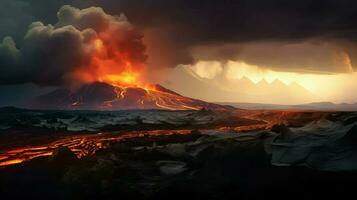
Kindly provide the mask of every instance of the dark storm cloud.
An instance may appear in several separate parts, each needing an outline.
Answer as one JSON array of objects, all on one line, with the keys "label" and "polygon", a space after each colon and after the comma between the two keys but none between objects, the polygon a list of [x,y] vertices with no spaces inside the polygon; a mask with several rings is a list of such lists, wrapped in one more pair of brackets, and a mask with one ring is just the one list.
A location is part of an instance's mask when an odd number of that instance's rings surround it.
[{"label": "dark storm cloud", "polygon": [[[357,38],[357,2],[352,0],[293,0],[289,1],[283,0],[173,0],[139,0],[105,1],[93,0],[89,3],[99,5],[113,13],[124,12],[133,23],[150,32],[155,31],[166,36],[159,39],[163,42],[158,44],[157,50],[164,44],[169,44],[172,48],[162,47],[161,57],[169,57],[171,61],[166,63],[174,66],[178,64],[186,64],[202,57],[215,60],[239,59],[252,64],[266,64],[274,66],[267,66],[277,70],[329,72],[347,72],[345,64],[335,63],[336,55],[346,54],[352,64],[357,62],[356,46]],[[262,45],[267,42],[275,43],[272,47],[283,49],[289,48],[288,52],[302,51],[305,46],[309,52],[313,46],[313,55],[319,55],[316,60],[309,62],[305,57],[301,63],[302,56],[298,55],[294,60],[294,55],[288,55],[289,59],[281,55],[281,51],[263,47],[260,53],[270,55],[262,56],[256,60],[252,59],[256,54],[247,55],[251,51],[249,46],[252,42],[256,46],[260,41]],[[222,52],[208,57],[197,52],[192,56],[192,49],[203,45],[206,49],[220,47],[228,44],[234,44],[228,49],[221,48]],[[318,64],[318,59],[325,59],[331,61]],[[328,41],[328,49],[323,49]],[[150,60],[159,60],[163,58],[154,58]],[[292,49],[295,45],[298,49]],[[300,70],[299,65],[304,69]],[[273,64],[278,62],[278,66]],[[292,66],[289,62],[294,62]],[[276,60],[278,57],[280,62]]]},{"label": "dark storm cloud", "polygon": [[2,0],[0,3],[0,37],[1,39],[5,37],[6,36],[10,35],[15,38],[19,38],[23,36],[23,34],[26,30],[28,25],[33,21],[34,21],[34,17],[22,11],[29,6],[29,4],[25,2],[13,0]]},{"label": "dark storm cloud", "polygon": [[0,61],[1,65],[0,70],[0,83],[15,83],[28,82],[32,81],[41,84],[55,84],[59,82],[66,73],[86,60],[85,57],[90,55],[85,53],[86,43],[95,32],[89,29],[82,31],[78,30],[72,26],[68,26],[56,28],[51,25],[45,25],[40,22],[33,22],[30,26],[23,43],[24,43],[22,47],[18,49],[15,43],[11,37],[6,37],[0,45]]},{"label": "dark storm cloud", "polygon": [[80,68],[93,67],[90,63],[92,55],[95,51],[95,44],[94,40],[101,34],[109,39],[101,38],[103,42],[112,41],[124,51],[129,59],[134,62],[144,62],[146,58],[144,52],[146,47],[141,43],[142,34],[133,28],[127,20],[125,16],[115,16],[107,15],[100,7],[92,7],[82,10],[69,6],[62,6],[57,14],[58,22],[54,25],[45,25],[41,22],[33,22],[28,28],[20,47],[17,47],[16,42],[10,37],[5,37],[0,44],[0,84],[13,84],[31,82],[42,85],[56,85],[61,84],[71,77],[71,73]]},{"label": "dark storm cloud", "polygon": [[228,60],[241,61],[251,65],[255,65],[261,68],[266,68],[278,71],[285,71],[303,73],[317,73],[321,74],[348,73],[353,72],[353,63],[350,56],[343,47],[345,45],[332,42],[325,42],[313,40],[308,40],[304,41],[294,42],[279,41],[262,41],[227,45],[199,46],[192,49],[191,53],[197,58],[201,60],[217,60],[225,63]]},{"label": "dark storm cloud", "polygon": [[[356,48],[357,36],[357,2],[353,0],[269,0],[129,0],[60,0],[56,1],[40,0],[3,0],[0,5],[6,4],[0,8],[7,12],[0,12],[1,18],[6,20],[0,21],[0,36],[10,35],[14,32],[16,44],[21,44],[17,36],[26,22],[35,19],[47,23],[56,23],[56,17],[54,13],[64,4],[74,5],[80,8],[91,6],[100,6],[108,13],[118,15],[123,12],[129,18],[130,22],[144,31],[145,39],[148,44],[149,64],[155,66],[175,66],[179,64],[193,63],[197,59],[220,60],[238,60],[282,71],[291,71],[328,72],[332,73],[345,72],[350,72],[349,63],[356,68],[357,64],[357,52]],[[1,49],[8,49],[11,42],[7,42]],[[13,62],[7,57],[5,61],[2,57],[4,63]],[[18,24],[18,33],[14,25],[11,29],[11,24]],[[10,27],[7,31],[4,27]],[[298,51],[299,55],[293,55]],[[10,6],[9,2],[14,2]]]},{"label": "dark storm cloud", "polygon": [[26,32],[28,27],[32,22],[36,21],[40,21],[46,24],[51,23],[55,23],[57,19],[56,13],[61,6],[68,4],[75,6],[80,5],[82,1],[64,0],[0,0],[0,38],[11,35],[17,43],[22,42],[23,36]]}]

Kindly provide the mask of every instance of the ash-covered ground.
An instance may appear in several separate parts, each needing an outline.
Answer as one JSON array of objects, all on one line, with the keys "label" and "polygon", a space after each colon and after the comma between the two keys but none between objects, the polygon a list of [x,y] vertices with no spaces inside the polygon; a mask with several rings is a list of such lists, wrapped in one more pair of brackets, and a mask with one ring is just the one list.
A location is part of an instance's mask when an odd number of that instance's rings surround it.
[{"label": "ash-covered ground", "polygon": [[157,110],[135,111],[57,111],[27,110],[12,108],[3,108],[0,113],[0,192],[2,199],[131,199],[242,199],[263,198],[286,199],[317,198],[353,195],[357,174],[357,113],[351,112],[284,111],[249,111],[245,110],[217,111],[206,110],[194,111],[161,111]]}]

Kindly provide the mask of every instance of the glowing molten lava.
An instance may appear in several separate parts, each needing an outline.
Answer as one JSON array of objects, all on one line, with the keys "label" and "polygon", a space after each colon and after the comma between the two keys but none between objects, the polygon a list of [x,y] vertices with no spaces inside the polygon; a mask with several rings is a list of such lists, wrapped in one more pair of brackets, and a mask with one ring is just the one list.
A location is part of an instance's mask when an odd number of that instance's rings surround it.
[{"label": "glowing molten lava", "polygon": [[111,142],[118,142],[124,139],[146,137],[144,136],[176,135],[181,134],[179,135],[187,134],[191,133],[191,130],[182,129],[184,130],[176,130],[172,131],[164,130],[140,131],[136,131],[124,133],[104,133],[88,134],[72,136],[67,136],[63,138],[57,140],[51,143],[38,146],[30,146],[18,148],[10,150],[5,150],[0,153],[0,167],[21,163],[25,161],[40,157],[53,155],[53,151],[60,147],[67,147],[79,158],[86,156],[92,155],[98,150],[107,148]]},{"label": "glowing molten lava", "polygon": [[110,75],[108,75],[102,79],[104,82],[108,82],[114,84],[112,85],[123,83],[127,85],[135,85],[137,81],[137,77],[138,75],[134,73],[124,72],[120,74]]}]

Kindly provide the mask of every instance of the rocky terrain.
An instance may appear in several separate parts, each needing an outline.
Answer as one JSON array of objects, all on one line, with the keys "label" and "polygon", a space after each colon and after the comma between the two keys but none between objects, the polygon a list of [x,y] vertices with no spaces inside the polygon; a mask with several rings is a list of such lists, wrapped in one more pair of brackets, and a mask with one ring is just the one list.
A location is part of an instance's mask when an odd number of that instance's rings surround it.
[{"label": "rocky terrain", "polygon": [[[357,152],[356,135],[357,113],[345,112],[244,111],[226,112],[216,112],[207,110],[171,112],[167,111],[130,111],[110,113],[108,120],[112,122],[111,126],[114,130],[105,126],[92,127],[93,121],[98,123],[105,113],[86,113],[86,119],[75,120],[81,112],[47,111],[43,115],[40,111],[16,110],[24,113],[16,115],[30,121],[37,117],[39,125],[43,120],[47,122],[42,128],[52,137],[42,133],[37,141],[20,142],[11,144],[5,142],[9,134],[20,134],[20,138],[26,137],[23,132],[24,127],[31,130],[27,125],[19,128],[7,121],[7,129],[0,134],[2,149],[0,157],[4,161],[19,158],[21,162],[8,163],[0,168],[0,192],[4,198],[69,199],[180,199],[184,198],[201,199],[250,199],[254,198],[297,199],[309,197],[327,197],[352,194],[357,176]],[[53,126],[63,118],[64,112],[71,121],[61,127]],[[75,124],[86,128],[78,129],[67,129]],[[46,121],[49,115],[58,120]]]}]

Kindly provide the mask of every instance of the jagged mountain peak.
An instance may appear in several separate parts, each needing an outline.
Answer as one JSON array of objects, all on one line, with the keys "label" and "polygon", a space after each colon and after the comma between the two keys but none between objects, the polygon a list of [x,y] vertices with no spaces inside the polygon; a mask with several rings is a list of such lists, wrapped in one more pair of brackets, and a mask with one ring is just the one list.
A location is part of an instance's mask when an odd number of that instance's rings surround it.
[{"label": "jagged mountain peak", "polygon": [[262,79],[258,82],[257,81],[256,85],[269,85],[269,82],[264,78]]}]

